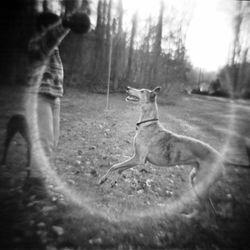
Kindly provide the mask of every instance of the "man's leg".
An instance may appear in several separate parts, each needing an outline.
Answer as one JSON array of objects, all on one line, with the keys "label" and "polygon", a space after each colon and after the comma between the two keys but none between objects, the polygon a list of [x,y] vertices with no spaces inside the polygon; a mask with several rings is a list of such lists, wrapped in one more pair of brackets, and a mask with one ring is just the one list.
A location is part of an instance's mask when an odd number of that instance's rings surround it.
[{"label": "man's leg", "polygon": [[40,168],[42,165],[40,160],[44,158],[37,159],[43,154],[50,159],[54,146],[53,121],[53,116],[51,102],[51,98],[44,95],[38,94],[37,97],[37,104],[36,117],[38,118],[33,121],[37,124],[31,124],[37,128],[37,132],[34,133],[32,140],[32,146],[31,171],[31,177],[43,177]]},{"label": "man's leg", "polygon": [[54,148],[55,150],[58,144],[60,133],[60,106],[61,101],[59,97],[54,100],[53,111],[53,121],[54,131],[53,129],[54,135]]},{"label": "man's leg", "polygon": [[53,111],[52,109],[54,100],[49,97],[40,94],[39,96],[38,94],[38,104],[37,111],[38,119],[37,117],[38,123],[38,129],[40,141],[47,157],[50,157],[54,149],[54,137],[53,116]]}]

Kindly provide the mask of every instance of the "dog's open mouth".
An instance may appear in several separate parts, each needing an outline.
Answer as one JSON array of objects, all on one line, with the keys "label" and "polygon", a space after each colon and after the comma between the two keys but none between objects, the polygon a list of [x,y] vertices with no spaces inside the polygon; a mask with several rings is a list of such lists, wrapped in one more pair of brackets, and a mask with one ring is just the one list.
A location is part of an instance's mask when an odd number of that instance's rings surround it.
[{"label": "dog's open mouth", "polygon": [[136,96],[130,94],[126,97],[126,101],[133,102],[139,102],[139,98]]}]

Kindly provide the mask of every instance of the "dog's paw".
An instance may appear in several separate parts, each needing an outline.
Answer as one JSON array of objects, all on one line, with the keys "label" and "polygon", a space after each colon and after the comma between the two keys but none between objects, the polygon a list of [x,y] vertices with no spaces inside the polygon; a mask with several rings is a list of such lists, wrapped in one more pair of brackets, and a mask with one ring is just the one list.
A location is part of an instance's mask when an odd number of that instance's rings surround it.
[{"label": "dog's paw", "polygon": [[107,179],[107,178],[108,177],[104,176],[99,180],[98,184],[100,185],[104,183]]}]

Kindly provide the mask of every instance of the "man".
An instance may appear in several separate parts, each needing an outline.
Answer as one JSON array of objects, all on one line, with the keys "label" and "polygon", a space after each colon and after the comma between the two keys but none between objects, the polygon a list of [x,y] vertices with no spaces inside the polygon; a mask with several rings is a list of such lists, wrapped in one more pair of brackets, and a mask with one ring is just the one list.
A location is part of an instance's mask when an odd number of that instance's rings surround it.
[{"label": "man", "polygon": [[[47,155],[50,156],[54,149],[58,144],[60,124],[60,106],[61,98],[63,95],[63,67],[59,52],[58,44],[54,49],[49,57],[38,91],[37,106],[37,113],[38,125],[41,142]],[[55,24],[59,21],[59,17],[52,13],[43,13],[38,16],[37,21],[37,28],[39,32],[43,32],[45,30],[51,25]]]},{"label": "man", "polygon": [[31,176],[36,177],[41,174],[38,168],[36,168],[39,155],[43,152],[50,159],[58,142],[60,126],[60,106],[61,98],[63,95],[63,67],[58,47],[63,39],[71,29],[76,32],[83,33],[88,32],[90,25],[89,17],[85,14],[77,13],[67,16],[67,18],[61,19],[58,14],[58,7],[56,10],[56,14],[51,10],[45,12],[38,15],[36,21],[37,35],[30,41],[29,48],[29,53],[31,65],[30,70],[29,85],[30,87],[26,96],[27,101],[26,108],[26,116],[28,119],[29,128],[31,135],[32,145]]}]

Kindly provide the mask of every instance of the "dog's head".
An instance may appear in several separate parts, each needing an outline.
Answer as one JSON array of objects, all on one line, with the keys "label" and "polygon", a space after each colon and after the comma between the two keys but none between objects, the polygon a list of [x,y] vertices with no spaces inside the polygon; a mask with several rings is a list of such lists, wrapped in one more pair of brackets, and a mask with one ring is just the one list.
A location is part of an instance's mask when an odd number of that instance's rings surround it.
[{"label": "dog's head", "polygon": [[156,97],[160,91],[161,88],[159,87],[154,88],[153,90],[145,89],[138,89],[130,87],[127,87],[126,91],[128,95],[126,99],[126,101],[130,102],[143,104],[148,103],[154,103],[156,99]]}]

